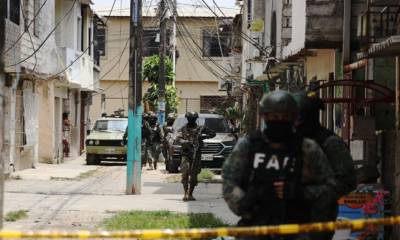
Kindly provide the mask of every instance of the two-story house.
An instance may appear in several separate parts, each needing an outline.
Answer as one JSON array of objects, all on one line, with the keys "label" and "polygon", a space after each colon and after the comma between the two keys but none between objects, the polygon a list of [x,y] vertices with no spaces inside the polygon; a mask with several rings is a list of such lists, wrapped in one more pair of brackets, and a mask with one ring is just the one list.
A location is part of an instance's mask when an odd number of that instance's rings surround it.
[{"label": "two-story house", "polygon": [[[204,6],[178,5],[176,44],[177,53],[175,83],[180,98],[179,113],[183,113],[187,111],[205,111],[226,96],[226,91],[221,90],[221,80],[233,67],[229,66],[232,36],[232,31],[224,31],[223,26],[233,23],[233,18],[238,11],[229,9],[225,12],[225,16],[216,19],[215,15]],[[114,10],[105,30],[104,38],[98,41],[104,42],[100,66],[102,70],[100,83],[103,93],[93,97],[93,105],[91,109],[91,119],[95,120],[103,113],[110,114],[119,109],[124,109],[127,114],[128,100],[128,71],[129,45],[127,41],[129,37],[129,9]],[[156,6],[151,7],[143,6],[143,58],[159,54],[159,18],[157,14]],[[173,57],[171,53],[173,38],[173,20],[172,15],[168,20],[168,26],[167,37],[169,45],[169,56]],[[143,83],[143,93],[145,93],[149,85],[147,81]],[[99,9],[96,13],[105,15],[109,12]]]},{"label": "two-story house", "polygon": [[[68,136],[70,145],[70,157],[79,155],[83,147],[84,133],[91,93],[97,89],[96,76],[99,69],[94,62],[94,50],[92,40],[94,25],[93,21],[94,15],[90,8],[91,1],[79,0],[74,1],[60,0],[6,0],[7,4],[6,18],[4,55],[5,67],[5,119],[4,148],[3,155],[7,172],[32,167],[38,162],[54,163],[63,161],[63,147],[62,114],[68,111],[71,124]],[[89,51],[82,51],[89,46]]]}]

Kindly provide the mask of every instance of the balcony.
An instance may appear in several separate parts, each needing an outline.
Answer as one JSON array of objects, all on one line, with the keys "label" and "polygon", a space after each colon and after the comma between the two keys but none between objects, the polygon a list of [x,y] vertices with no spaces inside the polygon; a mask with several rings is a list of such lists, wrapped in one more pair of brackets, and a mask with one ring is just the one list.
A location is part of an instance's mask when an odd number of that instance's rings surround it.
[{"label": "balcony", "polygon": [[378,42],[384,39],[394,35],[398,35],[400,32],[400,26],[398,25],[400,18],[400,4],[391,5],[373,4],[368,6],[367,5],[367,10],[358,17],[358,21],[357,36],[362,44],[370,44]]},{"label": "balcony", "polygon": [[63,69],[68,66],[71,65],[65,72],[66,79],[70,88],[79,88],[85,91],[94,91],[98,81],[94,78],[98,78],[98,74],[95,73],[96,69],[92,59],[88,54],[82,54],[82,52],[77,51],[73,49],[65,47],[61,47],[63,48],[59,48],[60,59],[62,68]]},{"label": "balcony", "polygon": [[[301,53],[307,49],[334,49],[341,46],[343,37],[342,35],[343,23],[343,0],[326,0],[322,5],[319,1],[297,0],[293,0],[291,8],[291,15],[292,21],[290,25],[286,23],[286,26],[291,26],[291,29],[283,32],[286,41],[282,50],[282,59],[289,60],[294,57],[300,57],[304,55]],[[286,12],[286,16],[290,16],[290,14]]]}]

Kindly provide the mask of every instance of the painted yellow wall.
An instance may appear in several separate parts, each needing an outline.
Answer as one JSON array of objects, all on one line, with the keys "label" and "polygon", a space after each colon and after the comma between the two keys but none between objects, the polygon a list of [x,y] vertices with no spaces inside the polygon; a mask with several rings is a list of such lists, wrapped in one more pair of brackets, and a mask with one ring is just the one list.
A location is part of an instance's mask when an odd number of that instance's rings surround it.
[{"label": "painted yellow wall", "polygon": [[[126,114],[128,107],[128,92],[129,66],[127,66],[128,61],[129,43],[119,62],[119,60],[129,35],[129,17],[112,17],[109,22],[107,32],[106,56],[101,59],[101,77],[100,88],[105,89],[106,99],[106,113],[110,115],[114,111],[120,108],[124,108]],[[218,91],[218,78],[211,73],[201,63],[186,47],[185,42],[189,42],[194,49],[198,48],[187,35],[181,35],[178,31],[177,38],[177,48],[179,52],[179,57],[177,61],[176,85],[179,95],[182,99],[179,109],[179,113],[183,113],[187,110],[200,111],[200,96],[225,95],[227,93]],[[202,30],[206,28],[215,28],[215,18],[182,18],[178,21],[183,21],[191,35],[198,45],[202,48]],[[101,94],[98,94],[93,97],[93,103],[90,109],[90,115],[92,123],[101,116]],[[203,58],[200,49],[197,49],[197,57],[203,60],[215,71],[222,75],[221,71],[207,58]],[[157,22],[152,18],[144,17],[143,22],[144,28],[149,27],[158,27]],[[212,59],[223,66],[225,59],[222,58],[214,58]],[[143,88],[143,93],[145,93],[148,87],[148,83],[144,83]]]},{"label": "painted yellow wall", "polygon": [[317,78],[317,80],[328,80],[329,78],[329,73],[331,72],[335,72],[335,50],[327,49],[322,49],[320,50],[316,50],[316,56],[311,57],[307,57],[306,65],[307,75],[307,80],[310,81],[315,75]]}]

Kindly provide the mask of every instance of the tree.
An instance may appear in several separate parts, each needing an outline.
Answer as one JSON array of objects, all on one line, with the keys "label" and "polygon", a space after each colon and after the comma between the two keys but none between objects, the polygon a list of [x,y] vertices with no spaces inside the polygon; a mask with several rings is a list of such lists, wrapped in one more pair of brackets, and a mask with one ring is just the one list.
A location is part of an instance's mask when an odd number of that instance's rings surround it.
[{"label": "tree", "polygon": [[[143,80],[146,80],[152,83],[158,84],[159,74],[159,67],[160,59],[158,55],[153,55],[153,56],[146,58],[143,65]],[[167,56],[165,60],[166,77],[166,81],[167,85],[172,84],[173,78],[174,77],[173,70],[172,62]]]},{"label": "tree", "polygon": [[[150,106],[153,110],[157,109],[158,103],[158,92],[159,86],[158,88],[159,65],[160,59],[158,55],[153,55],[145,60],[143,67],[143,80],[146,81],[146,80],[150,82],[150,86],[144,96],[144,100],[148,102]],[[179,100],[177,92],[177,88],[174,87],[170,84],[172,83],[174,74],[173,73],[172,63],[170,59],[166,58],[165,64],[166,70],[166,83],[167,81],[166,90],[166,114],[172,113],[176,113],[179,102]]]}]

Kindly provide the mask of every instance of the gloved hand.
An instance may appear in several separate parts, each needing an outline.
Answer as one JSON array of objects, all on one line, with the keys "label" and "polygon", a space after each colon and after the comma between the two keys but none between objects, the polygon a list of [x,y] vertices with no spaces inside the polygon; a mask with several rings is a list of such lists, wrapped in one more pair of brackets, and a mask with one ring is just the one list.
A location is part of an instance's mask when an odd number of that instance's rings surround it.
[{"label": "gloved hand", "polygon": [[285,199],[294,199],[303,200],[304,198],[304,190],[301,184],[294,182],[286,182],[284,188],[284,195]]},{"label": "gloved hand", "polygon": [[259,195],[258,193],[259,189],[254,186],[249,186],[245,192],[243,197],[240,201],[239,203],[240,207],[240,212],[247,213],[245,214],[250,214],[257,211],[257,202],[259,199]]}]

